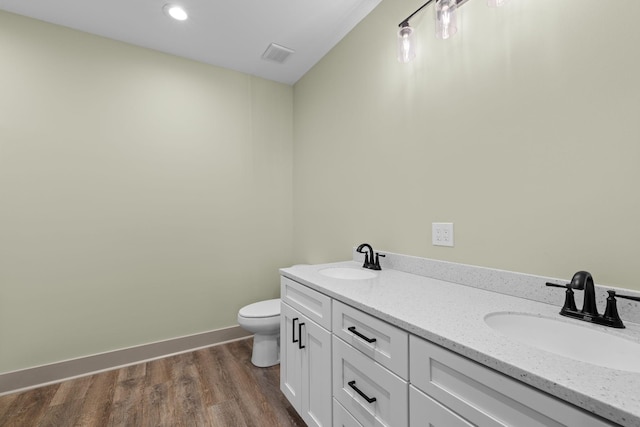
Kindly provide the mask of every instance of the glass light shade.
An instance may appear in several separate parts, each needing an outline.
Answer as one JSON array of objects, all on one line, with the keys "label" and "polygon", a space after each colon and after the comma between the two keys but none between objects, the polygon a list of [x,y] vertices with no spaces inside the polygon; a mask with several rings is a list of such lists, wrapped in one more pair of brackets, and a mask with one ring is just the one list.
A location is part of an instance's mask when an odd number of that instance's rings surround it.
[{"label": "glass light shade", "polygon": [[398,32],[398,61],[402,63],[407,63],[414,59],[416,55],[416,46],[415,33],[413,28],[409,26],[402,26]]},{"label": "glass light shade", "polygon": [[186,12],[182,7],[175,5],[170,4],[166,4],[163,9],[164,9],[165,13],[172,18],[181,21],[187,20],[188,16]]},{"label": "glass light shade", "polygon": [[457,32],[457,0],[436,0],[435,12],[436,16],[436,37],[443,39],[447,39]]},{"label": "glass light shade", "polygon": [[493,7],[493,8],[502,6],[503,5],[508,1],[506,0],[487,0],[487,4],[489,7]]}]

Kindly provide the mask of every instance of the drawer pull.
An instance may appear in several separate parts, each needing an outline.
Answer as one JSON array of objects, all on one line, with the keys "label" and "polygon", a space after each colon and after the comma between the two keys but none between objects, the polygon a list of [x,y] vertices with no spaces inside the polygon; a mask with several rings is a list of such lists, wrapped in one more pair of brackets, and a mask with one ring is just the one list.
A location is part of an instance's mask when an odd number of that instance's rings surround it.
[{"label": "drawer pull", "polygon": [[302,327],[303,325],[304,327],[305,323],[298,323],[298,347],[299,349],[303,349],[307,347],[304,345],[302,345]]},{"label": "drawer pull", "polygon": [[369,338],[357,331],[355,326],[350,326],[352,327],[348,327],[348,330],[362,339],[369,343],[372,343],[377,341],[377,339],[375,338]]},{"label": "drawer pull", "polygon": [[298,320],[298,318],[297,317],[292,319],[292,343],[296,343],[300,340],[295,338],[295,331],[296,323]]},{"label": "drawer pull", "polygon": [[377,400],[375,397],[371,398],[369,397],[358,388],[357,388],[355,384],[357,382],[354,380],[349,382],[348,381],[348,385],[354,390],[369,403],[373,403]]}]

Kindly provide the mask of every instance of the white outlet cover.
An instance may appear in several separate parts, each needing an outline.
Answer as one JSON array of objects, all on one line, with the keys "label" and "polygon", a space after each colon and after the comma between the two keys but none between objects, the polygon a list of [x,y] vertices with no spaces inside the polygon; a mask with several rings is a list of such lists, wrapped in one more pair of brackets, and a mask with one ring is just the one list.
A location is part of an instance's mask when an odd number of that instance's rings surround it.
[{"label": "white outlet cover", "polygon": [[454,238],[453,223],[432,223],[432,244],[435,246],[443,246],[454,247]]}]

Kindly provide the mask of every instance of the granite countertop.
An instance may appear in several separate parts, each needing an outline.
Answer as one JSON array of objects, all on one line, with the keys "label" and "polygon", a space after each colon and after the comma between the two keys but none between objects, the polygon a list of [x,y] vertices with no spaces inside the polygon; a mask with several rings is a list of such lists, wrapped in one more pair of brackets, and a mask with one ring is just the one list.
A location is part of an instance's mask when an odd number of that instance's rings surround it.
[{"label": "granite countertop", "polygon": [[486,314],[498,312],[528,313],[584,325],[640,342],[640,325],[625,321],[626,329],[616,330],[558,316],[559,306],[552,305],[390,269],[378,270],[376,278],[363,280],[349,280],[330,278],[319,273],[323,268],[336,267],[361,268],[361,263],[353,261],[314,265],[299,265],[279,270],[281,274],[318,291],[482,364],[623,426],[640,426],[640,373],[620,371],[562,357],[508,338],[489,327],[484,321]]}]

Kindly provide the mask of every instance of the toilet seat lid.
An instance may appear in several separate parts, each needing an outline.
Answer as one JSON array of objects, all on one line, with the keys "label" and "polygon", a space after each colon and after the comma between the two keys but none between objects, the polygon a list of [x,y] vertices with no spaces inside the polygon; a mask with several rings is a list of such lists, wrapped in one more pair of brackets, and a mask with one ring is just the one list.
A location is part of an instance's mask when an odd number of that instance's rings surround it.
[{"label": "toilet seat lid", "polygon": [[239,310],[239,315],[243,317],[252,318],[259,318],[279,316],[280,314],[280,299],[280,298],[262,301],[251,304],[244,307]]}]

